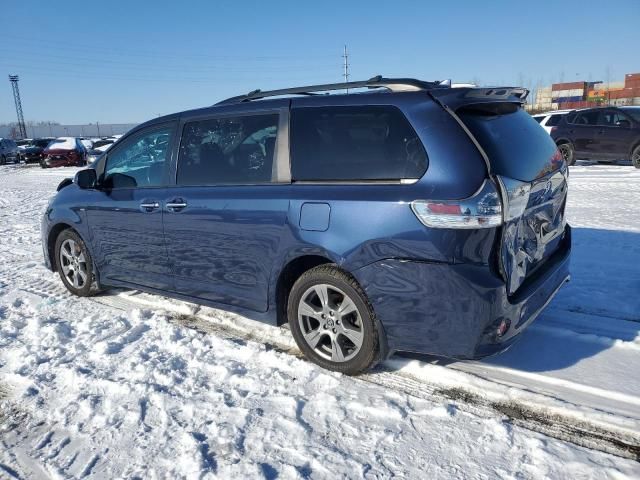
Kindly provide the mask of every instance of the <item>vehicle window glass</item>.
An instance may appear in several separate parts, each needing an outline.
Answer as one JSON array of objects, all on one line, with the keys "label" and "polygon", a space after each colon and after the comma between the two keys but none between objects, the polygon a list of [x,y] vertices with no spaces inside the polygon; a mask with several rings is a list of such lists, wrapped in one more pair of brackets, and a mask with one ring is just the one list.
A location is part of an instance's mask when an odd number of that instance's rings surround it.
[{"label": "vehicle window glass", "polygon": [[178,162],[177,181],[178,185],[208,185],[271,183],[279,114],[257,114],[232,117],[221,117],[186,123],[183,130]]},{"label": "vehicle window glass", "polygon": [[621,120],[629,120],[625,116],[615,111],[604,111],[601,117],[600,123],[607,126],[617,126],[617,122]]},{"label": "vehicle window glass", "polygon": [[631,116],[636,122],[640,122],[640,107],[624,107],[622,110],[627,114]]},{"label": "vehicle window glass", "polygon": [[557,114],[553,115],[552,114],[546,124],[548,126],[557,126],[560,122],[561,119],[563,115]]},{"label": "vehicle window glass", "polygon": [[536,122],[540,123],[544,120],[545,116],[533,116],[533,119],[537,121]]},{"label": "vehicle window glass", "polygon": [[168,161],[170,136],[174,127],[166,126],[135,136],[118,147],[111,150],[107,159],[104,175],[104,183],[107,188],[126,188],[159,186],[163,184],[165,163]]},{"label": "vehicle window glass", "polygon": [[533,121],[528,113],[512,104],[503,105],[501,110],[494,110],[486,109],[481,106],[472,106],[455,111],[486,153],[493,172],[514,179],[530,181],[560,168],[562,164],[556,157],[557,148],[550,136]]},{"label": "vehicle window glass", "polygon": [[577,113],[576,112],[572,112],[572,113],[567,114],[567,123],[574,124],[576,120]]},{"label": "vehicle window glass", "polygon": [[574,123],[580,125],[597,125],[598,123],[599,111],[595,110],[594,111],[590,111],[579,113]]},{"label": "vehicle window glass", "polygon": [[291,127],[291,158],[292,180],[297,181],[327,181],[392,180],[421,178],[427,168],[427,155],[419,138],[401,111],[393,106],[346,106],[342,107],[319,107],[297,108],[292,110]]}]

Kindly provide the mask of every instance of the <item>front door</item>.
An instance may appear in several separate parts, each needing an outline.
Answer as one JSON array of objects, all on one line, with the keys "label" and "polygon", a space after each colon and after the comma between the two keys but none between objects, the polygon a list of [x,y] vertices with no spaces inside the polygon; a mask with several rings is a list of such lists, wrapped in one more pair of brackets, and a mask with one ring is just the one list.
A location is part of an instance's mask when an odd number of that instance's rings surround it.
[{"label": "front door", "polygon": [[103,283],[124,282],[147,287],[168,290],[173,287],[164,239],[162,219],[162,201],[166,196],[166,186],[172,141],[176,124],[163,124],[138,132],[112,148],[107,154],[103,172],[99,174],[99,188],[90,192],[90,197],[86,209],[91,235],[92,254]]},{"label": "front door", "polygon": [[631,127],[633,122],[624,114],[616,110],[606,110],[602,113],[601,122],[603,126],[605,141],[605,149],[611,158],[619,159],[629,159],[629,155],[634,137],[634,133]]},{"label": "front door", "polygon": [[287,179],[281,179],[283,163],[276,158],[287,158],[286,123],[280,124],[288,116],[288,110],[276,111],[270,112],[250,113],[234,116],[208,117],[185,122],[177,162],[176,186],[168,190],[164,206],[165,237],[173,272],[176,291],[185,295],[259,311],[267,311],[271,273],[285,232],[289,201]]}]

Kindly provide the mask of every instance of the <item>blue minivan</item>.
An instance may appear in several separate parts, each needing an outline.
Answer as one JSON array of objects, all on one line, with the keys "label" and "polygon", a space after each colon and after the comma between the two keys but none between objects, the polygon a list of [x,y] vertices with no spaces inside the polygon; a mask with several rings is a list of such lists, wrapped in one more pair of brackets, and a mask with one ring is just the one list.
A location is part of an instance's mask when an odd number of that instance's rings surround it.
[{"label": "blue minivan", "polygon": [[350,374],[361,373],[394,351],[411,351],[465,359],[478,358],[504,350],[543,309],[569,277],[571,234],[565,219],[568,169],[551,138],[521,107],[528,91],[518,88],[452,88],[448,83],[376,77],[366,81],[252,92],[209,107],[156,118],[129,131],[90,168],[77,173],[73,181],[62,182],[42,219],[44,260],[72,293],[86,297],[108,286],[138,289],[233,311],[277,325],[288,324],[299,347],[310,360],[326,368]]}]

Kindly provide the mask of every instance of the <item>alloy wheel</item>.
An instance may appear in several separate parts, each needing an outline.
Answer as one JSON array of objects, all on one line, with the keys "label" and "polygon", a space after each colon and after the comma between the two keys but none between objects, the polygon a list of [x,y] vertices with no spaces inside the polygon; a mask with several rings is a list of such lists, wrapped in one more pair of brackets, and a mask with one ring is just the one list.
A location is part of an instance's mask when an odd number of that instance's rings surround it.
[{"label": "alloy wheel", "polygon": [[561,144],[558,148],[564,160],[567,164],[570,164],[571,160],[571,150],[568,144]]},{"label": "alloy wheel", "polygon": [[304,340],[319,356],[334,362],[345,362],[356,356],[362,347],[364,338],[364,334],[362,318],[354,301],[345,293],[337,287],[325,283],[315,285],[306,290],[300,300],[298,307],[298,321]]},{"label": "alloy wheel", "polygon": [[74,239],[67,239],[60,245],[59,257],[60,265],[63,274],[70,285],[77,289],[83,288],[86,284],[88,280],[88,275],[87,264],[85,255],[80,246]]},{"label": "alloy wheel", "polygon": [[633,151],[632,156],[632,165],[637,168],[640,168],[640,148],[637,148]]}]

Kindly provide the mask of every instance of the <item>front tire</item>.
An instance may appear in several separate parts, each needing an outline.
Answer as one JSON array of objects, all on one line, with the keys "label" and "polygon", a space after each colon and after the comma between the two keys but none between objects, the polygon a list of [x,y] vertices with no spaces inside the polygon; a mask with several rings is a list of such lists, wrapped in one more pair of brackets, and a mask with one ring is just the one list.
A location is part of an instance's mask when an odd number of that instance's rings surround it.
[{"label": "front tire", "polygon": [[635,168],[636,168],[640,169],[640,145],[639,145],[634,148],[631,158],[632,164]]},{"label": "front tire", "polygon": [[575,158],[575,152],[573,146],[569,143],[564,143],[557,146],[564,159],[567,165],[571,166],[575,164],[576,159]]},{"label": "front tire", "polygon": [[374,366],[380,358],[380,339],[375,314],[364,292],[354,278],[334,265],[321,265],[307,271],[296,281],[291,290],[288,303],[288,319],[291,331],[298,346],[307,358],[324,368],[350,375],[358,374]]},{"label": "front tire", "polygon": [[55,259],[57,270],[66,288],[75,295],[80,296],[90,296],[97,292],[93,289],[94,277],[92,258],[85,244],[78,234],[72,230],[68,229],[60,233],[56,241],[55,248]]}]

